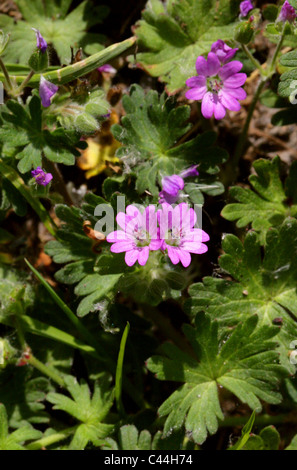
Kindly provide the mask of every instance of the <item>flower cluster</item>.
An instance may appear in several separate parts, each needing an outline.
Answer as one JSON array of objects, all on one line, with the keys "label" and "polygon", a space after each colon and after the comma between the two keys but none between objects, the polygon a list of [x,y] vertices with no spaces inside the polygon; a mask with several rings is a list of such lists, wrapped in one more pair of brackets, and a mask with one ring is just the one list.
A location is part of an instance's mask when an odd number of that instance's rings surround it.
[{"label": "flower cluster", "polygon": [[196,63],[197,76],[192,77],[187,80],[186,85],[191,88],[185,94],[186,98],[193,100],[202,100],[201,112],[206,119],[210,119],[213,115],[218,120],[224,118],[226,113],[226,109],[233,111],[239,111],[241,107],[239,101],[246,98],[246,93],[241,87],[245,82],[247,77],[245,73],[239,73],[243,66],[241,62],[236,60],[230,61],[236,53],[237,49],[232,49],[219,39],[212,46],[211,51],[206,59],[202,56],[198,57]]},{"label": "flower cluster", "polygon": [[53,178],[52,174],[50,173],[46,173],[41,167],[37,167],[36,169],[31,171],[32,176],[35,178],[35,182],[40,185],[44,186],[48,185]]},{"label": "flower cluster", "polygon": [[178,204],[174,208],[166,203],[161,206],[162,208],[156,211],[153,205],[148,206],[142,213],[136,206],[130,205],[126,208],[126,213],[120,212],[117,216],[116,220],[121,229],[113,232],[108,235],[106,239],[109,243],[112,243],[111,250],[114,253],[118,253],[125,252],[125,261],[128,266],[133,266],[137,261],[143,267],[148,260],[150,251],[160,250],[167,253],[172,263],[177,265],[180,261],[184,267],[188,267],[191,262],[191,253],[198,254],[205,253],[208,249],[204,243],[210,239],[206,232],[198,228],[194,228],[197,221],[196,212],[185,203]]}]

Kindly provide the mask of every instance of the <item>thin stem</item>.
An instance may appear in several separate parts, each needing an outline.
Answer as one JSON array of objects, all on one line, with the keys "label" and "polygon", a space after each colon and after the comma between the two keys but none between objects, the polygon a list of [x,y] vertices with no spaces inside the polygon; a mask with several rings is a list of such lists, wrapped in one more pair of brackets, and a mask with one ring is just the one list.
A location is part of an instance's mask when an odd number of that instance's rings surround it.
[{"label": "thin stem", "polygon": [[56,372],[56,371],[51,368],[47,366],[37,359],[34,355],[30,355],[30,356],[27,362],[31,365],[37,369],[43,374],[47,376],[55,382],[60,386],[65,387],[65,385],[64,381]]},{"label": "thin stem", "polygon": [[275,67],[275,63],[279,54],[280,51],[283,44],[284,39],[285,35],[284,36],[284,31],[283,31],[277,46],[273,56],[271,62],[269,69],[270,74],[273,74],[274,72]]},{"label": "thin stem", "polygon": [[53,180],[52,184],[63,197],[66,204],[70,206],[74,205],[74,202],[71,197],[64,182],[62,175],[57,165],[47,159],[46,166],[49,171],[53,176]]},{"label": "thin stem", "polygon": [[235,150],[233,159],[232,160],[232,165],[233,165],[237,166],[240,159],[242,155],[246,141],[251,120],[260,95],[267,80],[267,76],[266,78],[262,78],[259,84],[255,94],[252,102],[249,108],[248,115],[242,132],[240,136]]},{"label": "thin stem", "polygon": [[27,445],[26,448],[29,450],[39,450],[61,441],[72,435],[76,432],[77,428],[80,425],[77,425],[70,428],[68,428],[61,432],[55,433],[51,435],[42,438],[38,440]]},{"label": "thin stem", "polygon": [[12,89],[13,87],[7,70],[4,63],[3,62],[1,58],[0,59],[0,66],[3,72],[7,85],[7,91],[13,90]]},{"label": "thin stem", "polygon": [[260,72],[261,76],[263,76],[263,69],[260,63],[251,53],[246,45],[242,44],[241,45],[242,49],[250,60]]},{"label": "thin stem", "polygon": [[[297,423],[297,414],[293,413],[289,414],[287,413],[285,414],[281,414],[273,416],[271,415],[265,414],[258,416],[256,416],[254,426],[263,426],[274,425],[284,423]],[[237,417],[227,417],[220,423],[220,427],[229,427],[244,426],[247,421],[247,416],[239,416],[241,417],[235,416]]]},{"label": "thin stem", "polygon": [[15,94],[20,94],[22,90],[23,90],[34,75],[36,73],[32,70],[31,70],[28,75],[17,89],[15,92]]}]

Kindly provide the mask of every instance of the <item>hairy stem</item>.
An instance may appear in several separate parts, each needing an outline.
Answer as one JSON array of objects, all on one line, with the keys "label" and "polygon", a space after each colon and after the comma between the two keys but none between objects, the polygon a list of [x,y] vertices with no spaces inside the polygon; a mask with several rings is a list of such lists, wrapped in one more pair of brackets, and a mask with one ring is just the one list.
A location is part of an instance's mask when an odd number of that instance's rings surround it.
[{"label": "hairy stem", "polygon": [[55,382],[61,387],[65,387],[65,385],[64,381],[60,375],[53,369],[47,366],[36,358],[34,355],[30,355],[30,356],[27,362],[31,365],[37,369],[43,374],[47,376]]},{"label": "hairy stem", "polygon": [[263,75],[263,69],[260,63],[252,54],[249,50],[247,46],[243,44],[241,44],[242,49],[245,53],[249,59],[259,71],[261,75],[262,77]]},{"label": "hairy stem", "polygon": [[3,75],[5,79],[7,87],[7,91],[9,92],[13,87],[11,82],[10,77],[4,63],[3,62],[1,58],[0,59],[0,66],[3,72]]},{"label": "hairy stem", "polygon": [[54,188],[63,196],[64,200],[65,203],[70,206],[74,205],[74,202],[71,197],[66,186],[60,171],[57,165],[51,161],[47,160],[46,162],[46,166],[49,172],[53,174],[53,179],[52,183]]},{"label": "hairy stem", "polygon": [[242,132],[237,143],[232,161],[232,166],[237,167],[239,161],[243,153],[246,142],[250,124],[254,111],[262,91],[268,78],[262,78],[258,86],[255,94],[251,104],[250,105],[246,121]]},{"label": "hairy stem", "polygon": [[34,76],[35,72],[32,70],[31,70],[28,75],[23,81],[19,87],[16,90],[14,94],[17,95],[21,93],[22,91],[27,85],[33,76]]}]

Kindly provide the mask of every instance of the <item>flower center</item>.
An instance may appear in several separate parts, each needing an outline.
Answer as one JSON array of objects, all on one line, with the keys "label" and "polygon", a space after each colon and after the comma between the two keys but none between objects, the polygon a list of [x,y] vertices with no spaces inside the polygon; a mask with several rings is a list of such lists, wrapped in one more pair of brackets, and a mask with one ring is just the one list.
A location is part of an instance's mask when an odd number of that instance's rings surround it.
[{"label": "flower center", "polygon": [[168,230],[166,234],[165,240],[168,245],[175,246],[179,246],[182,238],[183,236],[182,229],[177,227],[173,227],[173,228]]},{"label": "flower center", "polygon": [[136,226],[133,232],[133,235],[135,239],[136,245],[137,247],[141,247],[148,246],[150,243],[150,238],[149,234],[144,228]]},{"label": "flower center", "polygon": [[209,77],[207,81],[207,85],[208,91],[210,91],[213,93],[218,94],[218,92],[222,89],[223,85],[223,81],[218,77]]}]

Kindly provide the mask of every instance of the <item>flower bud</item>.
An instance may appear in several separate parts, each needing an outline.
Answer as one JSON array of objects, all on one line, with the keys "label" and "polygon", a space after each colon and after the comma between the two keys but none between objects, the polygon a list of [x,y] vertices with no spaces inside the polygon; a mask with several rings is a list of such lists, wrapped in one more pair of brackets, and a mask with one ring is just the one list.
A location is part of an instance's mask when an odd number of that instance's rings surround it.
[{"label": "flower bud", "polygon": [[40,73],[44,71],[48,69],[49,63],[48,55],[47,51],[43,52],[42,53],[40,49],[37,49],[36,51],[32,53],[31,57],[29,59],[28,63],[29,67],[35,72]]},{"label": "flower bud", "polygon": [[9,341],[5,338],[0,338],[0,369],[2,369],[6,367],[6,366],[16,354],[16,350],[10,345]]},{"label": "flower bud", "polygon": [[249,44],[253,38],[255,30],[255,29],[252,22],[250,20],[239,23],[236,28],[235,31],[234,39],[240,43],[243,44]]}]

